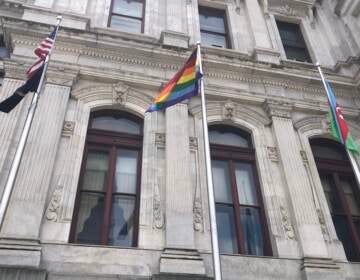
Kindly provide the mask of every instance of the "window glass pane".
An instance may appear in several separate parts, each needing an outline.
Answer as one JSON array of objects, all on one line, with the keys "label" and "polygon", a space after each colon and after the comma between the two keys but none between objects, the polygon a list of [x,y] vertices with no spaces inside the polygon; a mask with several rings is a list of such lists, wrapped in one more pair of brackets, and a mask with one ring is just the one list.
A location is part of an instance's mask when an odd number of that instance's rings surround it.
[{"label": "window glass pane", "polygon": [[224,161],[214,160],[212,162],[212,172],[214,184],[215,200],[220,203],[231,203],[232,205],[231,187],[229,178],[229,174],[228,163]]},{"label": "window glass pane", "polygon": [[96,129],[110,131],[118,132],[122,132],[132,134],[137,134],[137,135],[141,134],[141,128],[140,124],[134,121],[129,119],[122,116],[97,116],[99,117],[94,117],[91,124],[91,128]]},{"label": "window glass pane", "polygon": [[304,48],[299,48],[295,47],[287,46],[284,45],[284,47],[287,59],[296,60],[296,61],[305,62],[311,62],[311,60],[306,49]]},{"label": "window glass pane", "polygon": [[83,181],[82,189],[87,190],[102,191],[104,187],[107,175],[108,165],[108,155],[107,153],[91,151],[87,155],[86,164],[86,168]]},{"label": "window glass pane", "polygon": [[342,216],[333,216],[333,220],[336,231],[338,238],[342,241],[346,255],[349,261],[350,260],[356,260],[357,258],[356,253],[356,249],[353,241],[350,235],[350,230],[346,221],[346,218]]},{"label": "window glass pane", "polygon": [[344,149],[340,147],[329,142],[330,143],[311,143],[313,142],[317,140],[317,139],[312,140],[314,141],[310,141],[311,144],[311,148],[315,158],[333,159],[336,160],[348,160]]},{"label": "window glass pane", "polygon": [[339,197],[336,192],[335,185],[335,184],[331,175],[332,174],[320,174],[320,178],[328,204],[331,213],[343,212],[342,211],[341,203]]},{"label": "window glass pane", "polygon": [[115,13],[130,16],[141,18],[142,18],[143,10],[143,1],[135,0],[114,0],[113,5],[113,13]]},{"label": "window glass pane", "polygon": [[247,207],[240,207],[241,224],[244,238],[245,248],[245,254],[254,255],[264,255],[264,249],[262,231],[260,220],[259,211],[258,209]]},{"label": "window glass pane", "polygon": [[137,167],[138,153],[137,151],[122,149],[118,149],[117,154],[116,168],[115,177],[115,183],[113,191],[116,192],[135,194],[136,193],[137,171]]},{"label": "window glass pane", "polygon": [[359,216],[360,214],[360,208],[354,192],[353,190],[357,187],[357,185],[354,179],[349,177],[345,177],[341,176],[340,179],[341,186],[344,192],[348,205],[349,208],[352,215]]},{"label": "window glass pane", "polygon": [[231,254],[234,253],[238,253],[237,240],[236,242],[235,224],[233,207],[229,206],[220,205],[216,205],[216,215],[218,235],[219,249],[221,253],[227,253]]},{"label": "window glass pane", "polygon": [[284,45],[289,45],[297,47],[306,47],[305,44],[301,31],[300,26],[297,24],[285,22],[281,22],[277,21],[277,24],[279,31],[281,39]]},{"label": "window glass pane", "polygon": [[360,238],[360,219],[356,218],[358,219],[353,219],[354,224],[356,231],[358,237]]},{"label": "window glass pane", "polygon": [[201,43],[206,46],[210,46],[217,47],[227,48],[226,39],[226,38],[224,35],[212,34],[204,32],[201,32]]},{"label": "window glass pane", "polygon": [[137,19],[128,18],[120,16],[115,16],[114,14],[111,18],[110,25],[110,27],[116,28],[126,32],[135,33],[141,33],[141,31],[142,21]]},{"label": "window glass pane", "polygon": [[91,244],[100,244],[100,238],[101,228],[102,222],[104,218],[104,197],[102,194],[86,193],[82,193],[81,196],[78,215],[76,231],[76,239],[78,243]]},{"label": "window glass pane", "polygon": [[252,165],[248,163],[235,163],[235,171],[236,181],[238,193],[240,204],[251,205],[258,205],[255,186],[254,181],[253,173],[252,169]]},{"label": "window glass pane", "polygon": [[210,130],[209,133],[209,140],[211,144],[216,144],[227,145],[232,146],[243,147],[247,148],[251,146],[248,140],[240,135],[232,132],[225,132],[217,130]]},{"label": "window glass pane", "polygon": [[115,195],[112,202],[111,217],[109,230],[108,243],[109,245],[128,246],[132,246],[133,240],[134,220],[135,198],[125,196]]},{"label": "window glass pane", "polygon": [[199,8],[200,29],[203,30],[226,34],[225,33],[225,32],[224,12],[220,10],[216,10],[210,11],[206,9]]}]

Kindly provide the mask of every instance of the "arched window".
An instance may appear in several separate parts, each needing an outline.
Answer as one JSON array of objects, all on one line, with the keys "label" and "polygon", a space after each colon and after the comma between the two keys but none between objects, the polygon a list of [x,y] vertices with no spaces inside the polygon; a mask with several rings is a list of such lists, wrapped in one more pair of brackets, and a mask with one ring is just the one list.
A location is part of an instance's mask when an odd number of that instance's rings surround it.
[{"label": "arched window", "polygon": [[91,114],[87,136],[85,150],[79,183],[71,234],[71,241],[75,243],[123,246],[137,246],[139,206],[140,182],[142,139],[142,120],[128,113],[104,110]]},{"label": "arched window", "polygon": [[252,146],[251,138],[248,133],[226,126],[214,125],[209,128],[209,139],[211,147],[212,167],[215,196],[218,233],[220,252],[234,254],[263,255],[271,255],[271,249],[268,236],[263,203],[256,171],[255,158],[255,151]]},{"label": "arched window", "polygon": [[310,139],[310,143],[324,191],[338,238],[342,241],[347,258],[352,261],[360,261],[360,193],[348,157],[344,148],[341,144],[332,140],[316,138]]}]

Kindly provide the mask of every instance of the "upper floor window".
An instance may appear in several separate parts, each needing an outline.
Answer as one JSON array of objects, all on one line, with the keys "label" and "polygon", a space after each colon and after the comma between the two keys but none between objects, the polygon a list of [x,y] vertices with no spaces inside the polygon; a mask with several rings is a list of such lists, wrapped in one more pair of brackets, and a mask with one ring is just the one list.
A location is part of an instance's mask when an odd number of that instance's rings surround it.
[{"label": "upper floor window", "polygon": [[7,47],[6,46],[4,39],[4,35],[0,35],[0,59],[8,58],[9,56],[9,51]]},{"label": "upper floor window", "polygon": [[144,28],[144,18],[145,0],[112,0],[111,6],[111,10],[109,19],[108,26],[111,27],[117,28],[123,31],[135,33],[142,33]]},{"label": "upper floor window", "polygon": [[230,48],[225,11],[212,8],[199,6],[200,31],[201,35],[201,40],[202,44],[206,46],[210,46],[226,48]]},{"label": "upper floor window", "polygon": [[76,201],[70,241],[77,243],[123,246],[137,246],[139,207],[141,152],[142,148],[142,120],[130,114],[106,110],[91,114],[83,162]]},{"label": "upper floor window", "polygon": [[310,63],[311,61],[304,39],[299,25],[297,24],[279,21],[276,21],[282,42],[286,55],[287,59]]},{"label": "upper floor window", "polygon": [[339,239],[342,241],[347,258],[351,261],[360,261],[360,192],[344,147],[340,144],[332,140],[315,138],[310,140],[310,143],[315,160],[325,195],[336,231]]},{"label": "upper floor window", "polygon": [[255,152],[252,147],[251,138],[248,133],[229,127],[216,125],[209,128],[209,138],[211,145],[212,169],[213,174],[216,209],[217,223],[220,252],[233,254],[264,255],[271,255],[271,250],[268,236],[263,203],[256,171],[255,160]]}]

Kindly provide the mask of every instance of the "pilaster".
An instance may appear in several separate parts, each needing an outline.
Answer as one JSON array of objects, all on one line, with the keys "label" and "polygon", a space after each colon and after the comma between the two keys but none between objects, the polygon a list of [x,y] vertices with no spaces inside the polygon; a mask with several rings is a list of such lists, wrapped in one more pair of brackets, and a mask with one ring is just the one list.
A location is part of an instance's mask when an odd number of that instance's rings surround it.
[{"label": "pilaster", "polygon": [[191,183],[190,168],[190,156],[188,118],[188,109],[187,104],[178,104],[166,109],[166,204],[165,202],[166,214],[166,248],[161,257],[160,264],[160,274],[169,274],[178,273],[182,274],[205,275],[205,270],[202,258],[195,249],[195,243],[193,223],[193,192]]},{"label": "pilaster", "polygon": [[161,36],[161,41],[164,46],[182,48],[188,48],[189,42],[189,37],[186,33],[186,22],[183,17],[186,15],[186,1],[170,0],[166,0],[166,29],[162,31]]},{"label": "pilaster", "polygon": [[279,155],[283,168],[284,175],[287,187],[288,198],[292,207],[293,216],[295,220],[296,228],[304,257],[317,258],[328,258],[328,254],[325,242],[317,216],[312,194],[310,182],[302,161],[298,139],[296,137],[291,117],[292,104],[287,102],[272,100],[266,100],[262,106],[272,120],[272,125],[279,152]]},{"label": "pilaster", "polygon": [[258,0],[245,0],[246,4],[246,8],[248,13],[248,18],[252,31],[254,42],[254,54],[256,59],[260,61],[268,62],[273,63],[279,63],[280,55],[277,51],[273,49],[271,40],[264,16],[260,6]]}]

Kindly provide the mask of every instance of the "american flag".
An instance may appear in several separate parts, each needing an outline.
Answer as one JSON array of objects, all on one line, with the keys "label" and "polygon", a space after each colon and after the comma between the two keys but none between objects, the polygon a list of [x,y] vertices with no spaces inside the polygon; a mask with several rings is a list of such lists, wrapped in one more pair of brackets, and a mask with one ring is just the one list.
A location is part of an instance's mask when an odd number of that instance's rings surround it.
[{"label": "american flag", "polygon": [[46,58],[53,46],[56,33],[57,29],[55,27],[54,31],[51,32],[47,38],[42,41],[34,51],[35,54],[38,58],[36,60],[27,71],[27,75],[29,78],[43,65]]}]

